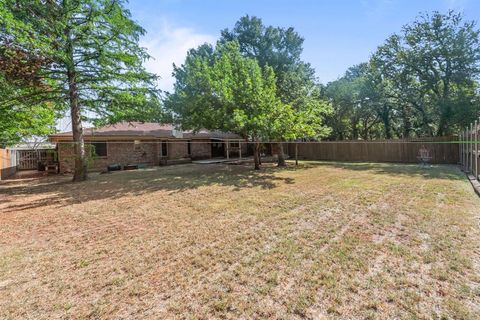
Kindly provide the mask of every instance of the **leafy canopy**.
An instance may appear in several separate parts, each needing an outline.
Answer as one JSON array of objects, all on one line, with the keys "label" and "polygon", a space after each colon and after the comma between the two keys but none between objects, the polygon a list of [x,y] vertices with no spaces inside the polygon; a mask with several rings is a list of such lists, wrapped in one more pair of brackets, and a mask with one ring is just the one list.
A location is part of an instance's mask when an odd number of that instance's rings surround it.
[{"label": "leafy canopy", "polygon": [[[305,108],[313,105],[312,99],[321,100],[321,96],[317,95],[318,89],[315,77],[315,71],[310,64],[301,60],[304,39],[291,27],[285,28],[270,26],[265,26],[260,18],[246,15],[240,18],[232,30],[225,29],[221,33],[220,42],[238,41],[241,55],[256,60],[262,68],[268,66],[272,68],[275,73],[276,79],[277,97],[285,104],[291,105],[294,109]],[[325,104],[320,103],[315,106],[325,112],[329,112]],[[317,112],[320,117],[322,112]]]},{"label": "leafy canopy", "polygon": [[256,141],[261,138],[268,138],[269,134],[273,129],[271,125],[272,115],[281,104],[276,96],[275,75],[271,67],[260,68],[256,60],[242,56],[237,42],[229,42],[222,44],[218,44],[215,49],[207,44],[189,51],[185,63],[180,67],[175,67],[174,74],[177,80],[175,84],[175,92],[169,95],[165,106],[172,111],[176,116],[175,120],[186,129],[198,130],[202,128],[236,132]]},{"label": "leafy canopy", "polygon": [[74,0],[52,1],[28,0],[23,1],[5,0],[0,5],[0,30],[1,58],[0,71],[11,85],[22,90],[14,90],[13,95],[0,95],[0,107],[5,108],[12,108],[17,105],[38,106],[48,103],[58,109],[66,109],[70,107],[70,99],[72,81],[76,86],[78,102],[84,116],[95,114],[93,121],[100,122],[116,122],[120,120],[150,120],[161,117],[158,101],[158,92],[155,87],[156,76],[146,72],[142,64],[149,57],[145,50],[138,45],[139,37],[144,34],[144,30],[130,18],[130,12],[124,8],[124,0]]},{"label": "leafy canopy", "polygon": [[331,137],[336,139],[381,138],[444,135],[452,134],[476,119],[480,114],[479,78],[480,74],[480,33],[474,21],[464,21],[461,14],[451,11],[445,14],[436,12],[422,15],[414,21],[404,27],[400,33],[392,35],[380,46],[367,63],[350,68],[342,78],[327,85],[325,93],[334,106],[334,116],[329,118],[327,123],[333,127],[333,133]]}]

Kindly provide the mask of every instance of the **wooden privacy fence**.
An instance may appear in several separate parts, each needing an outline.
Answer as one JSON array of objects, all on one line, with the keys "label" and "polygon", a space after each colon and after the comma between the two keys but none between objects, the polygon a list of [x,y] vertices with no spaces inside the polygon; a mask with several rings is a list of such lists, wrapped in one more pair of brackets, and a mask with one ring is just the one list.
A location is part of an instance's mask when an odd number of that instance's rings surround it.
[{"label": "wooden privacy fence", "polygon": [[[430,162],[438,164],[459,164],[459,146],[457,137],[430,137],[432,138],[379,140],[365,141],[361,140],[347,141],[301,142],[297,144],[299,158],[309,160],[351,161],[366,162],[388,162],[411,163],[419,163],[419,150],[424,146],[427,150],[432,158]],[[288,153],[290,157],[295,157],[295,143],[288,143]]]},{"label": "wooden privacy fence", "polygon": [[0,149],[0,180],[2,180],[14,175],[17,169],[17,165],[16,152],[15,150],[7,149]]},{"label": "wooden privacy fence", "polygon": [[480,119],[472,123],[466,130],[462,131],[459,135],[459,153],[460,163],[464,171],[472,175],[476,179],[474,180],[480,181],[479,175],[480,171],[480,158],[479,160],[480,152],[480,145],[479,141],[480,137]]}]

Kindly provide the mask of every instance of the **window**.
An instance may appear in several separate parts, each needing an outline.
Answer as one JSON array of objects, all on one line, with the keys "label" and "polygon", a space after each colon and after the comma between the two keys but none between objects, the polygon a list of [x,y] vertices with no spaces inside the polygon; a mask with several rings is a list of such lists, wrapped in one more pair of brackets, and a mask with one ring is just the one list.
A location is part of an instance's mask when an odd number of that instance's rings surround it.
[{"label": "window", "polygon": [[162,153],[161,153],[163,157],[169,156],[168,155],[167,141],[162,141],[162,145],[161,147]]},{"label": "window", "polygon": [[188,155],[191,155],[191,141],[188,141],[187,144],[187,151]]},{"label": "window", "polygon": [[92,151],[91,151],[93,156],[102,157],[107,157],[107,143],[105,142],[92,142],[90,143],[91,147]]}]

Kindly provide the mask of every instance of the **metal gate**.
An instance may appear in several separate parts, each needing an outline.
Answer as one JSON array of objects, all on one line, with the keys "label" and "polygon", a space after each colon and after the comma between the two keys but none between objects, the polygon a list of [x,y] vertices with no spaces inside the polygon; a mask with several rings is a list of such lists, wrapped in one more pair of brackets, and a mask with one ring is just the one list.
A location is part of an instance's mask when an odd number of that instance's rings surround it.
[{"label": "metal gate", "polygon": [[47,150],[17,150],[17,157],[18,169],[21,170],[36,170],[38,167],[38,162],[45,162],[47,159]]},{"label": "metal gate", "polygon": [[17,153],[18,169],[21,170],[29,170],[36,169],[38,160],[37,159],[37,151],[35,150],[18,150]]}]

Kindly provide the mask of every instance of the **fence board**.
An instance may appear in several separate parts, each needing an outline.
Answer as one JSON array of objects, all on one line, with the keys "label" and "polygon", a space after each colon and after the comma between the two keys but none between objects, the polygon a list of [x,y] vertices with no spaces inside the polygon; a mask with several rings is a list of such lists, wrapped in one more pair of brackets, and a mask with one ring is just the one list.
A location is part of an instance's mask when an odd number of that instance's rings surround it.
[{"label": "fence board", "polygon": [[0,180],[2,180],[14,175],[17,170],[16,159],[16,153],[14,150],[8,149],[0,149]]},{"label": "fence board", "polygon": [[[423,145],[428,149],[432,158],[432,163],[441,164],[457,164],[459,160],[460,151],[457,137],[432,137],[432,138],[392,140],[360,141],[330,141],[298,143],[298,155],[300,159],[315,160],[346,161],[369,162],[388,162],[415,163],[419,162],[418,158],[419,150]],[[288,143],[287,151],[290,157],[295,157],[295,143]]]}]

